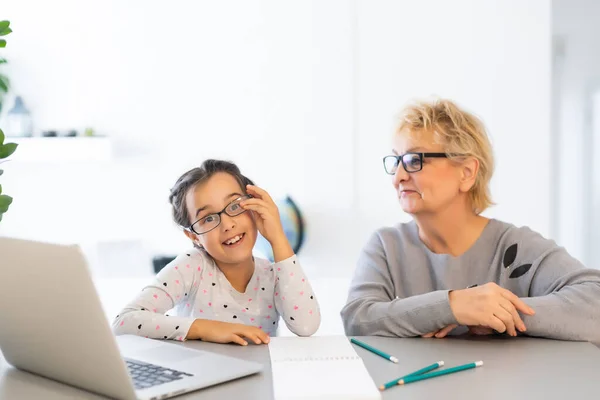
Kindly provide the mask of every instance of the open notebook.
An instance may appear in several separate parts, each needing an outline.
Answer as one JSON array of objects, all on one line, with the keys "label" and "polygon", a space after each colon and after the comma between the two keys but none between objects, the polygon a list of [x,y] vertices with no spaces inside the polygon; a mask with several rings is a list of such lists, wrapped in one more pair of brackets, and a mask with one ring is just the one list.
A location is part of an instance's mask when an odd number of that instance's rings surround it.
[{"label": "open notebook", "polygon": [[269,347],[272,369],[275,400],[302,399],[349,399],[360,400],[381,399],[380,393],[369,374],[361,359],[357,354],[347,338],[343,336],[326,336],[322,337],[275,337],[270,340]]}]

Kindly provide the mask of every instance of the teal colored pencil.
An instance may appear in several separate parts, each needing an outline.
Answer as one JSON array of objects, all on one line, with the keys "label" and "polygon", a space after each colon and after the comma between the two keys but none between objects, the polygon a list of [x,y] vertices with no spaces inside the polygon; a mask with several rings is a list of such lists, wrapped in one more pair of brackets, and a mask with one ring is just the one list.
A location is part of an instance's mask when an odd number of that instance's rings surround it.
[{"label": "teal colored pencil", "polygon": [[385,390],[397,385],[400,380],[407,378],[411,376],[420,375],[428,372],[438,368],[444,365],[444,361],[440,361],[433,364],[411,373],[398,378],[386,383],[378,388],[381,390]]},{"label": "teal colored pencil", "polygon": [[475,368],[483,365],[483,361],[478,361],[471,363],[462,365],[450,368],[443,370],[433,372],[420,375],[416,375],[405,378],[398,381],[398,385],[402,385],[423,380],[440,376],[450,374],[461,371]]},{"label": "teal colored pencil", "polygon": [[367,344],[357,340],[351,337],[350,341],[355,344],[378,355],[391,361],[395,363],[399,363],[397,358],[375,348]]}]

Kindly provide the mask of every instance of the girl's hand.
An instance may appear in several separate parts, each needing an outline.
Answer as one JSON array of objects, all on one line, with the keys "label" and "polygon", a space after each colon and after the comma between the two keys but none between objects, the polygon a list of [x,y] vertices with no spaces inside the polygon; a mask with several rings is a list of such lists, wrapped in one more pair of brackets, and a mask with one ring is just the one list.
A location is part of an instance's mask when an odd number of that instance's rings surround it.
[{"label": "girl's hand", "polygon": [[249,339],[256,344],[269,343],[269,337],[265,332],[258,328],[241,324],[199,319],[193,322],[185,339],[200,339],[204,341],[219,343],[236,343],[244,346],[248,344],[243,338]]},{"label": "girl's hand", "polygon": [[273,247],[275,243],[283,240],[287,241],[281,222],[278,207],[266,191],[254,185],[247,185],[247,191],[253,198],[241,202],[240,205],[246,210],[250,210],[254,212],[257,227],[262,236],[270,242]]}]

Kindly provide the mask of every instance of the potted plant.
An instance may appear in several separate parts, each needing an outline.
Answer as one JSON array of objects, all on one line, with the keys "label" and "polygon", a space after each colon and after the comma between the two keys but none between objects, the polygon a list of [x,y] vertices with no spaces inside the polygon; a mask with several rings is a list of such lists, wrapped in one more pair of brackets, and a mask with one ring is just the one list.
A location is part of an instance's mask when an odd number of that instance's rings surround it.
[{"label": "potted plant", "polygon": [[[4,143],[5,135],[0,128],[0,164],[7,162],[6,158],[13,154],[18,145],[14,143]],[[8,209],[13,199],[9,196],[2,193],[2,187],[0,184],[0,222],[2,219],[3,215]],[[6,45],[6,40],[2,38],[12,32],[9,21],[0,21],[0,48],[4,48]],[[4,75],[0,75],[0,95],[1,95],[8,91],[8,81]],[[4,59],[0,59],[0,65],[6,62]],[[0,177],[4,171],[0,168]],[[1,104],[1,97],[0,99],[0,106]]]},{"label": "potted plant", "polygon": [[[2,109],[2,103],[4,95],[8,92],[9,88],[9,80],[7,76],[0,73],[0,112]],[[11,22],[7,21],[0,21],[0,48],[4,48],[6,45],[6,40],[2,39],[2,36],[6,36],[8,34],[12,31],[9,26]],[[7,60],[3,58],[0,58],[0,66],[7,63]]]}]

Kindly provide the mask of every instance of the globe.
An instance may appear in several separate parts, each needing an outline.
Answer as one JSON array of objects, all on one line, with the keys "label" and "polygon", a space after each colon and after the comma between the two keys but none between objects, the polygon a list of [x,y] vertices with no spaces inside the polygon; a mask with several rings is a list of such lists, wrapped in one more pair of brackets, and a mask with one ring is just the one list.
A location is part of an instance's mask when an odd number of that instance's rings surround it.
[{"label": "globe", "polygon": [[[302,246],[304,239],[304,222],[300,210],[294,201],[288,195],[284,199],[276,201],[279,210],[281,222],[286,236],[295,254],[297,254]],[[257,239],[255,250],[262,256],[274,263],[274,258],[272,249],[270,244],[259,232]]]}]

